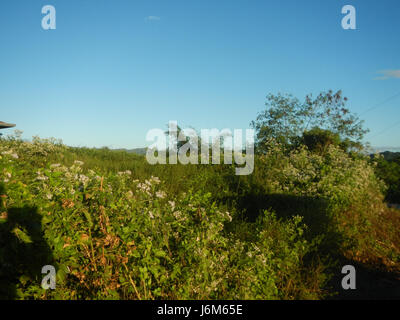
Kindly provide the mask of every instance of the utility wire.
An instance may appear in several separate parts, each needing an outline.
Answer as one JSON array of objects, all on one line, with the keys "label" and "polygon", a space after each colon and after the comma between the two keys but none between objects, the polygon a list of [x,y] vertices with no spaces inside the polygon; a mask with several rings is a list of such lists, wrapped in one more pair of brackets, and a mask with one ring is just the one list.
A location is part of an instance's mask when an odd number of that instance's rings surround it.
[{"label": "utility wire", "polygon": [[371,111],[376,109],[384,104],[385,104],[390,101],[399,96],[400,96],[400,92],[398,92],[398,93],[390,97],[382,102],[379,103],[373,106],[362,113],[359,115],[362,116]]},{"label": "utility wire", "polygon": [[[398,92],[398,93],[375,105],[363,112],[360,116],[364,115],[369,112],[378,108],[383,105],[399,96],[400,96],[400,92]],[[388,127],[387,127],[378,133],[367,139],[370,139],[374,138],[395,127],[400,124],[400,120],[392,125]],[[367,135],[368,137],[368,134]]]},{"label": "utility wire", "polygon": [[370,139],[375,138],[377,136],[382,135],[380,134],[384,133],[389,130],[399,125],[400,125],[400,121],[397,122],[392,125],[388,127],[387,127],[383,130],[371,137],[368,138]]}]

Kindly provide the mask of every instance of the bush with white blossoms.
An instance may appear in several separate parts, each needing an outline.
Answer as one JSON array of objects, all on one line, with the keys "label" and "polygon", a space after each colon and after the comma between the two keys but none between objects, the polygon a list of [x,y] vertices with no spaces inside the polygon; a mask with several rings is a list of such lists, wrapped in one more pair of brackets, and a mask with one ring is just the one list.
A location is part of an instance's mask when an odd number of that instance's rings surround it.
[{"label": "bush with white blossoms", "polygon": [[[235,177],[233,166],[149,166],[144,158],[138,158],[131,164],[125,154],[105,150],[73,149],[51,139],[36,139],[29,143],[13,137],[0,140],[0,298],[9,296],[3,296],[2,274],[7,274],[18,298],[55,299],[309,299],[325,297],[324,287],[330,276],[321,260],[327,258],[324,253],[320,253],[322,228],[314,229],[299,205],[303,197],[308,204],[315,198],[327,203],[326,210],[332,219],[331,231],[348,240],[356,239],[354,257],[358,258],[362,248],[379,248],[392,263],[400,260],[396,247],[385,242],[379,247],[376,234],[371,225],[377,222],[383,207],[382,196],[383,184],[375,177],[373,167],[361,156],[351,156],[333,146],[323,154],[316,154],[302,148],[287,153],[279,144],[272,144],[267,154],[256,158],[254,175]],[[273,213],[265,203],[256,220],[250,221],[241,218],[252,212],[241,209],[241,199],[249,209],[258,196],[263,201],[277,195],[296,199],[289,216],[283,216],[282,212]],[[57,272],[57,285],[55,290],[43,290],[40,285],[42,276],[40,267],[32,273],[21,264],[10,265],[9,260],[23,258],[25,253],[38,265],[55,265]],[[313,208],[313,218],[324,215],[321,208]],[[398,231],[387,228],[385,232],[398,236]],[[22,211],[19,222],[14,216],[17,212]]]},{"label": "bush with white blossoms", "polygon": [[[301,297],[307,289],[302,283],[302,259],[310,247],[302,235],[303,227],[298,219],[283,223],[267,212],[256,229],[249,233],[249,239],[241,238],[226,229],[232,222],[234,215],[215,203],[210,192],[189,190],[174,195],[166,189],[166,181],[151,175],[146,179],[135,179],[133,171],[101,172],[94,168],[86,169],[86,161],[76,159],[68,164],[63,161],[68,155],[68,148],[46,141],[29,143],[12,140],[1,142],[0,177],[4,184],[3,210],[25,207],[35,208],[40,216],[43,236],[51,251],[45,263],[56,266],[57,272],[57,289],[46,291],[40,287],[40,271],[35,279],[19,270],[13,271],[20,298],[96,299],[100,298],[123,299],[197,299],[288,298]],[[29,238],[29,229],[19,228],[19,239]],[[4,257],[12,256],[14,248],[5,246]],[[0,245],[9,241],[3,233],[0,237]],[[247,230],[249,225],[237,226]],[[299,283],[295,291],[292,283]],[[11,156],[18,151],[19,157]],[[0,254],[0,266],[3,258]],[[271,238],[273,232],[277,237]]]},{"label": "bush with white blossoms", "polygon": [[[357,252],[364,244],[366,249],[376,245],[376,239],[372,236],[374,224],[378,223],[379,216],[385,209],[383,193],[386,187],[383,182],[376,177],[373,166],[367,156],[358,155],[351,155],[331,144],[323,154],[311,152],[305,146],[287,152],[280,144],[271,142],[268,152],[258,159],[255,176],[251,177],[252,183],[251,190],[257,189],[266,194],[270,194],[297,197],[299,204],[302,198],[304,203],[308,202],[309,206],[318,201],[325,204],[319,208],[313,208],[313,215],[310,219],[316,221],[327,214],[330,218],[330,229],[338,232],[345,247],[358,247]],[[294,206],[291,214],[303,213],[302,208]],[[313,221],[308,220],[306,224],[312,224]],[[364,242],[368,242],[367,246]]]}]

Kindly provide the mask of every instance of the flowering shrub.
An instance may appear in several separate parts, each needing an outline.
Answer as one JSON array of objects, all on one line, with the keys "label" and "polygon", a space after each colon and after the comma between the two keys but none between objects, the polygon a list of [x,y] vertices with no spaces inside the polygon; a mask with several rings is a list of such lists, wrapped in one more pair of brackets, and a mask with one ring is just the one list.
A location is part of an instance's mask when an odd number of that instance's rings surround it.
[{"label": "flowering shrub", "polygon": [[269,148],[269,152],[261,157],[261,162],[263,166],[260,170],[264,173],[263,179],[271,192],[284,193],[307,196],[314,196],[327,199],[333,204],[339,205],[341,209],[357,202],[368,200],[369,191],[372,189],[377,193],[381,193],[384,188],[383,183],[376,178],[373,168],[369,164],[367,159],[361,158],[351,158],[348,154],[338,147],[330,145],[326,153],[322,154],[315,153],[308,151],[305,147],[293,150],[287,155],[283,151],[278,143]]},{"label": "flowering shrub", "polygon": [[[397,244],[399,220],[385,212],[381,190],[385,187],[374,175],[374,168],[361,156],[354,157],[332,146],[323,154],[316,154],[302,148],[288,152],[278,144],[271,144],[266,154],[257,158],[254,175],[244,177],[235,176],[233,166],[150,166],[141,158],[111,151],[69,148],[52,139],[34,139],[31,143],[13,137],[0,140],[0,298],[69,299],[277,299],[320,298],[326,295],[325,284],[330,279],[326,254],[342,254],[361,262],[377,258],[392,266],[399,265],[400,256]],[[43,290],[41,268],[45,265],[54,265],[57,271],[56,290]],[[260,214],[254,221],[245,218],[253,210]],[[270,205],[272,200],[285,203],[284,207]],[[262,203],[260,207],[253,206],[256,200]]]},{"label": "flowering shrub", "polygon": [[[386,187],[382,181],[375,176],[374,165],[369,158],[359,155],[350,155],[338,147],[330,145],[324,153],[316,153],[309,151],[305,146],[287,152],[280,144],[271,142],[266,153],[260,157],[256,167],[256,173],[251,182],[249,189],[264,193],[267,200],[271,195],[280,195],[295,198],[291,214],[298,214],[304,216],[307,225],[312,226],[313,236],[320,234],[330,242],[334,241],[336,246],[340,246],[351,258],[356,259],[361,255],[368,256],[373,251],[379,251],[379,256],[392,255],[399,256],[399,251],[395,255],[392,249],[387,248],[395,248],[388,239],[379,241],[382,245],[377,245],[377,226],[383,223],[387,225],[382,215],[386,209],[383,199],[383,192]],[[313,203],[318,205],[313,207]]]},{"label": "flowering shrub", "polygon": [[[3,185],[0,224],[0,269],[1,295],[7,297],[57,299],[264,299],[307,297],[316,298],[320,292],[310,292],[303,282],[303,258],[311,248],[303,236],[304,227],[299,216],[285,223],[266,211],[256,224],[239,223],[230,231],[226,228],[233,223],[232,214],[212,200],[212,194],[204,190],[189,189],[172,195],[167,186],[167,182],[151,175],[144,179],[137,179],[131,170],[107,173],[85,168],[85,162],[76,160],[69,164],[63,162],[69,151],[67,147],[50,141],[36,139],[32,143],[15,140],[1,140],[0,179]],[[55,265],[57,272],[57,285],[54,291],[41,289],[41,268],[45,265]]]}]

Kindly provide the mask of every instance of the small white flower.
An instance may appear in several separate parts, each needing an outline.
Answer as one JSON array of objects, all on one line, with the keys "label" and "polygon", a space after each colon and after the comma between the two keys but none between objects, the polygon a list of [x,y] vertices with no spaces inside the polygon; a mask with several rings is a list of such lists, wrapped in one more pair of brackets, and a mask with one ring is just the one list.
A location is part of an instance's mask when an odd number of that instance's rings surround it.
[{"label": "small white flower", "polygon": [[142,183],[139,183],[137,186],[137,188],[141,190],[142,192],[149,193],[150,189],[150,186],[146,184]]},{"label": "small white flower", "polygon": [[155,183],[157,184],[161,183],[160,179],[157,177],[152,176],[150,180]]},{"label": "small white flower", "polygon": [[80,176],[79,174],[79,181],[86,186],[88,183],[90,179],[86,176],[81,174]]},{"label": "small white flower", "polygon": [[173,211],[175,208],[175,202],[173,201],[168,201],[168,202],[170,205]]},{"label": "small white flower", "polygon": [[176,219],[182,218],[181,217],[181,212],[179,211],[175,211],[173,214]]},{"label": "small white flower", "polygon": [[156,194],[157,197],[163,199],[166,197],[166,193],[163,191],[157,191]]}]

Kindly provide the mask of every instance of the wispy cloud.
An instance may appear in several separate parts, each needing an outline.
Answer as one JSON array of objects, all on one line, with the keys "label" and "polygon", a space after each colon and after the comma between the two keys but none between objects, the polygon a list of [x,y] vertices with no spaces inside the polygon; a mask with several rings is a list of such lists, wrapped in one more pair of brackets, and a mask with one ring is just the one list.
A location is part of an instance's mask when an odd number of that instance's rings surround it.
[{"label": "wispy cloud", "polygon": [[383,76],[381,76],[374,79],[376,80],[385,80],[393,78],[400,78],[400,69],[397,70],[391,69],[387,70],[382,70],[377,72]]},{"label": "wispy cloud", "polygon": [[157,16],[148,16],[144,19],[147,21],[157,21],[161,20],[161,18]]}]

